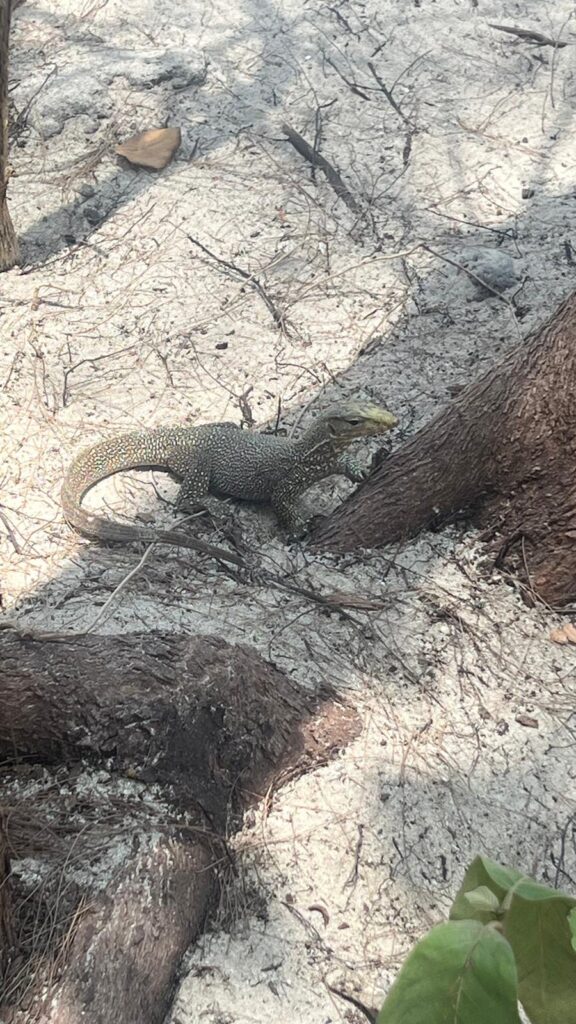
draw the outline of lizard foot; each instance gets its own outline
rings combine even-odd
[[[293,520],[289,523],[284,525],[288,542],[294,542],[302,540],[309,531],[311,522],[311,520],[302,518],[297,520]]]

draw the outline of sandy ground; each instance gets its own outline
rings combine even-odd
[[[576,235],[574,121],[576,24],[572,2],[454,0],[322,2],[315,0],[130,0],[25,0],[14,16],[11,100],[13,105],[11,212],[22,242],[23,267],[0,278],[0,378],[3,449],[0,542],[3,612],[27,626],[73,631],[89,628],[142,553],[85,546],[63,524],[57,499],[63,471],[77,447],[115,431],[142,425],[229,418],[270,424],[299,429],[312,409],[340,395],[361,395],[387,404],[402,421],[391,442],[395,446],[544,317],[574,288]],[[307,687],[328,679],[362,711],[363,736],[336,761],[277,793],[267,815],[252,812],[234,842],[242,870],[209,935],[190,953],[170,1024],[289,1024],[363,1020],[330,986],[377,1007],[411,943],[445,914],[471,856],[481,851],[553,884],[576,890],[575,650],[550,643],[555,616],[526,608],[510,583],[488,574],[473,534],[455,527],[392,551],[336,559],[286,547],[268,514],[223,506],[263,565],[287,573],[302,586],[349,591],[376,599],[382,607],[344,620],[293,596],[237,584],[189,553],[156,549],[107,607],[94,628],[106,633],[157,628],[220,634],[252,646]],[[173,484],[143,475],[101,486],[95,499],[102,507],[150,521],[172,522]],[[156,175],[120,163],[113,147],[135,131],[168,124],[182,127],[183,142],[171,167]],[[288,121],[337,166],[360,209],[354,214],[282,138],[281,121]],[[459,265],[473,265],[480,249],[507,255],[515,285],[503,298],[485,297]],[[525,26],[568,41],[566,49],[539,47],[489,28],[489,22]],[[351,485],[330,480],[318,491],[317,507],[329,508]],[[282,319],[282,330],[254,286],[216,258],[256,277]]]

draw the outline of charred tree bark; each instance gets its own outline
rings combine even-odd
[[[11,892],[9,883],[10,865],[8,846],[5,829],[5,816],[0,808],[0,993],[2,990],[4,981],[8,972],[11,951],[14,939],[12,923]]]
[[[0,0],[0,272],[10,269],[17,263],[19,256],[18,244],[8,209],[6,194],[9,174],[8,169],[8,72],[9,36],[12,4],[11,0]]]
[[[297,772],[324,761],[358,734],[358,716],[327,693],[320,698],[307,694],[249,649],[233,646],[215,637],[195,638],[157,634],[149,636],[33,638],[0,630],[0,758],[36,757],[46,764],[85,759],[110,765],[133,778],[166,785],[167,798],[175,797],[186,821],[168,829],[137,829],[132,854],[104,892],[86,893],[74,926],[56,960],[37,983],[24,1011],[2,1007],[2,1019],[19,1024],[36,1019],[44,1024],[109,1024],[160,1024],[167,1009],[182,953],[198,934],[216,889],[216,860],[222,856],[221,834],[230,827],[230,817],[267,790],[286,767]]]
[[[294,729],[312,710],[310,699],[251,650],[232,646],[215,637],[193,638],[157,634],[121,637],[76,636],[53,640],[25,638],[6,632],[0,634],[0,757],[31,756],[53,764],[81,757],[112,757],[118,769],[145,781],[165,783],[184,791],[187,801],[206,808],[216,828],[223,828],[228,816],[231,794],[238,790],[246,773],[254,774],[279,761]]]
[[[14,1015],[12,1024],[24,1024],[35,1018],[39,1024],[109,1024],[113,1021],[123,1024],[161,1024],[169,1008],[175,984],[175,970],[190,944],[200,933],[214,887],[211,859],[205,846],[182,838],[160,836],[152,843],[146,841],[108,888],[80,912],[78,922],[72,933],[58,978],[29,1016],[29,1011]]]
[[[448,521],[461,510],[471,513],[474,522],[485,529],[485,538],[497,542],[503,563],[522,577],[528,593],[556,606],[576,599],[576,420],[574,398],[576,387],[576,295],[571,295],[547,323],[481,378],[464,389],[450,405],[380,466],[360,489],[315,531],[314,544],[341,552],[360,547],[375,547],[406,539],[435,523]]]

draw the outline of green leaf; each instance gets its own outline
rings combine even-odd
[[[486,886],[478,886],[477,888],[465,893],[464,897],[468,904],[476,909],[492,912],[497,914],[500,909],[500,902],[497,896]]]
[[[576,900],[564,894],[527,881],[522,881],[514,892],[510,907],[503,920],[504,931],[514,951],[518,972],[519,997],[533,1024],[576,1024],[576,962],[574,935],[569,918],[573,914]]]
[[[532,880],[511,869],[503,867],[487,858],[477,857],[470,866],[450,912],[450,918],[455,921],[466,918],[486,923],[498,917],[501,922],[504,934],[512,947],[517,965],[519,997],[533,1024],[576,1024],[576,923],[573,915],[576,899]],[[470,892],[487,887],[500,902],[500,914],[468,899]]]
[[[517,976],[512,949],[504,937],[492,926],[469,920],[442,923],[431,930],[415,947],[405,962],[388,995],[377,1019],[377,1024],[488,1024],[519,1024],[517,1005]]]
[[[523,876],[513,869],[503,867],[486,857],[478,856],[469,867],[450,911],[451,920],[468,919],[472,918],[485,923],[495,919],[498,915],[495,910],[471,905],[466,895],[479,888],[487,888],[493,893],[497,900],[499,909],[503,903],[508,892],[522,880]]]

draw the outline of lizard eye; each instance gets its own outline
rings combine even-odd
[[[349,425],[354,426],[359,426],[361,421],[359,419],[351,418],[347,421]]]

